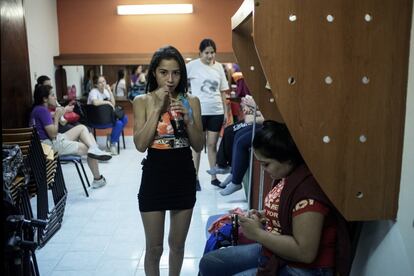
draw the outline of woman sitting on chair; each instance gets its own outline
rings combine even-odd
[[[79,122],[69,123],[68,122],[64,117],[66,116],[64,114],[59,120],[59,127],[58,131],[59,133],[63,133],[67,131],[75,126],[79,124]],[[37,78],[37,82],[35,88],[40,85],[48,85],[53,87],[51,83],[51,79],[47,76],[46,75],[42,75]],[[55,110],[56,108],[62,106],[56,100],[56,106],[49,106],[49,110],[50,110],[53,118]],[[64,107],[65,113],[69,112],[73,112],[74,108],[74,106],[69,104]]]
[[[246,275],[277,275],[281,276],[292,275],[312,276],[319,275],[331,276],[336,275],[345,276],[349,274],[350,262],[350,243],[346,221],[327,197],[308,168],[293,140],[286,125],[273,121],[265,121],[262,128],[256,133],[253,142],[254,155],[274,181],[271,190],[265,197],[263,210],[250,210],[247,215],[239,217],[240,227],[245,237],[257,243],[228,247],[210,252],[203,256],[199,263],[200,275],[204,276],[215,275]]]
[[[80,125],[75,126],[62,134],[58,132],[58,126],[60,117],[64,114],[65,111],[63,107],[56,108],[53,119],[48,109],[49,106],[56,106],[56,97],[50,85],[39,85],[35,87],[34,96],[34,103],[30,118],[30,123],[37,131],[40,139],[43,143],[48,144],[60,155],[87,155],[87,163],[94,177],[92,185],[93,188],[98,188],[104,186],[106,182],[105,178],[99,173],[98,160],[106,161],[112,158],[109,154],[100,150],[93,136],[89,132],[86,126],[80,124]]]
[[[101,76],[94,78],[94,83],[95,87],[89,93],[87,104],[89,105],[93,105],[97,106],[106,104],[111,106],[115,111],[115,98],[109,86],[106,82],[105,77],[101,75]],[[110,150],[112,155],[117,155],[118,153],[117,148],[117,144],[119,140],[121,133],[128,121],[128,118],[125,114],[123,117],[118,119],[115,121],[112,129]]]

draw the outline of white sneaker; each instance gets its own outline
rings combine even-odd
[[[102,187],[106,185],[106,180],[101,174],[101,178],[99,180],[95,180],[95,178],[92,183],[92,188],[94,188],[94,189]]]
[[[227,174],[231,172],[231,167],[227,167],[223,168],[222,167],[214,166],[213,168],[206,170],[207,173],[211,175],[222,174]]]
[[[106,161],[112,158],[112,156],[108,153],[105,152],[101,150],[98,147],[88,148],[88,157],[99,160],[104,161]]]
[[[223,196],[226,196],[231,194],[243,188],[241,184],[235,184],[231,182],[219,193]]]
[[[224,188],[231,182],[232,178],[232,174],[229,174],[224,181],[219,184],[220,187],[223,188]]]
[[[112,145],[111,143],[110,150],[111,155],[118,155],[118,148],[117,143],[113,143]]]

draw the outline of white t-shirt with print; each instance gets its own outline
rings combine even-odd
[[[88,106],[89,104],[93,104],[93,101],[97,99],[98,100],[110,100],[110,92],[106,89],[105,88],[102,94],[97,88],[93,88],[89,93],[89,94],[87,102]]]
[[[221,63],[217,62],[211,65],[203,64],[199,58],[186,64],[188,79],[190,81],[191,87],[191,93],[199,98],[201,105],[201,115],[219,115],[224,114],[221,92],[229,89],[228,83]]]
[[[120,97],[125,96],[126,87],[126,83],[125,79],[121,79],[118,83],[118,84],[117,86],[115,82],[114,90],[115,88],[116,86],[116,96],[122,96]]]

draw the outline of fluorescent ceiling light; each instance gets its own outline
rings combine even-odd
[[[136,15],[157,14],[184,14],[193,12],[193,4],[152,4],[150,5],[117,5],[117,11],[118,15]]]

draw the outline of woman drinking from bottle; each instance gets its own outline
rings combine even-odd
[[[143,162],[143,172],[138,196],[139,206],[146,236],[146,251],[144,265],[146,275],[159,275],[159,264],[163,249],[164,226],[166,210],[170,210],[170,231],[168,240],[169,248],[169,275],[179,275],[183,261],[185,241],[191,220],[192,213],[196,198],[196,175],[190,147],[199,152],[202,148],[204,143],[203,138],[200,105],[198,98],[187,94],[187,76],[185,64],[182,55],[173,46],[167,46],[159,49],[154,53],[149,68],[147,88],[148,93],[137,97],[133,100],[134,122],[134,142],[138,151],[143,152],[147,151],[147,155]]]

